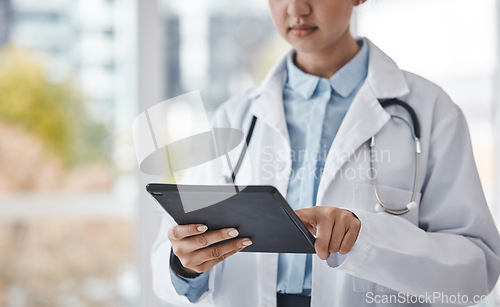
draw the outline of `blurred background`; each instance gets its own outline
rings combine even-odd
[[[152,292],[149,252],[157,230],[162,211],[144,191],[145,183],[166,181],[162,178],[139,174],[132,140],[131,123],[138,114],[158,102],[199,89],[209,115],[230,96],[259,82],[274,63],[289,47],[274,31],[265,0],[240,2],[227,0],[45,0],[0,0],[0,306],[166,306],[157,300]],[[464,111],[470,127],[476,160],[490,208],[498,222],[500,217],[498,152],[500,113],[498,106],[500,98],[500,0],[405,0],[370,0],[355,11],[352,28],[354,34],[368,37],[395,60],[401,68],[420,74],[441,86]],[[480,306],[500,306],[500,291],[496,291]]]

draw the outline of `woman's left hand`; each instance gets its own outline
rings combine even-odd
[[[342,254],[348,253],[352,248],[357,239],[360,230],[361,224],[360,220],[350,211],[343,209],[333,207],[315,206],[314,207],[296,210],[295,212],[312,234],[316,236],[315,248],[316,252],[320,259],[324,260],[328,259],[330,253],[340,252]]]

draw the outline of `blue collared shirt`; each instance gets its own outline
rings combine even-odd
[[[360,50],[355,56],[329,79],[323,78],[305,73],[296,66],[293,61],[294,55],[290,55],[287,59],[287,81],[283,90],[283,100],[292,153],[292,169],[286,198],[291,207],[296,210],[313,206],[316,202],[316,196],[326,157],[335,136],[349,107],[366,77],[368,69],[368,44],[366,40],[359,39]],[[277,292],[284,293],[310,295],[312,284],[312,255],[302,254],[280,254],[278,260]],[[208,288],[208,271],[193,279],[182,278],[171,272],[172,282],[177,292],[181,295],[186,295],[191,302],[196,301]]]
[[[368,42],[359,39],[360,50],[355,56],[329,79],[323,78],[305,73],[294,64],[292,55],[287,60],[288,77],[283,94],[284,106],[292,153],[292,169],[287,192],[287,201],[294,210],[311,207],[316,203],[316,197],[327,154],[348,109],[366,77],[368,69]],[[312,280],[312,255],[300,254],[280,254],[278,259],[278,274],[277,291],[282,293],[310,295]]]

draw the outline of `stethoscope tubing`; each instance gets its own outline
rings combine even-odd
[[[407,213],[416,206],[415,200],[416,200],[418,182],[419,178],[419,168],[421,148],[420,137],[420,126],[418,117],[412,107],[407,104],[407,103],[395,98],[392,99],[380,100],[379,101],[383,108],[393,105],[397,105],[404,108],[411,117],[412,125],[403,117],[396,115],[391,115],[391,118],[397,118],[401,120],[410,128],[415,144],[415,164],[413,185],[410,203],[405,208],[399,209],[393,209],[387,206],[380,195],[378,188],[378,183],[375,162],[375,135],[372,136],[370,142],[370,172],[375,194],[377,200],[376,209],[379,208],[388,213],[395,215],[402,215]],[[257,116],[253,116],[251,124],[245,140],[245,144],[240,155],[237,163],[232,173],[231,178],[227,178],[226,182],[230,183],[229,179],[234,184],[238,172],[240,168],[251,140],[257,120]]]

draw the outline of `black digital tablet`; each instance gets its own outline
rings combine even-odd
[[[239,231],[239,237],[250,237],[254,243],[241,252],[305,253],[315,253],[314,244],[316,240],[276,188],[272,186],[256,186],[236,187],[237,193],[228,194],[235,186],[182,185],[168,184],[150,184],[146,185],[147,190],[179,225],[194,224],[205,224],[211,230],[234,227]],[[224,199],[219,202],[187,213],[180,198],[207,200],[205,199]]]

